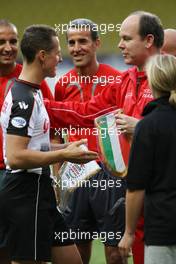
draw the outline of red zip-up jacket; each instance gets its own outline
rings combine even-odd
[[[75,126],[92,127],[94,126],[94,119],[98,116],[102,114],[106,113],[119,108],[123,109],[124,114],[137,118],[141,119],[141,114],[146,104],[153,99],[150,88],[149,89],[147,78],[144,72],[138,72],[136,67],[128,69],[122,76],[121,84],[116,83],[107,85],[105,89],[101,93],[94,97],[89,101],[83,103],[77,102],[60,102],[50,101],[46,102],[46,107],[50,117],[51,125],[53,128],[64,127],[69,127],[69,125]],[[128,158],[130,149],[130,145],[127,138],[124,138],[124,142],[126,151],[126,155]]]
[[[95,117],[119,108],[123,109],[124,113],[126,114],[140,119],[142,111],[146,104],[153,99],[150,88],[149,89],[147,78],[144,72],[138,72],[136,67],[134,67],[129,69],[123,73],[121,83],[108,84],[104,90],[99,94],[95,96],[90,100],[82,103],[73,101],[63,102],[49,101],[45,100],[45,104],[50,117],[51,126],[55,128],[64,127],[69,127],[70,124],[76,126],[93,127]]]
[[[79,76],[75,69],[70,70],[69,72],[60,78],[55,87],[55,100],[65,102],[70,101],[85,102],[89,100],[94,96],[100,93],[107,88],[107,82],[112,80],[118,82],[121,80],[121,73],[115,69],[108,65],[104,64],[99,64],[97,72],[92,76]],[[74,141],[79,140],[82,138],[88,138],[88,147],[90,150],[97,151],[96,136],[92,132],[91,128],[84,130],[80,128],[76,131],[71,131],[69,135],[69,141]]]

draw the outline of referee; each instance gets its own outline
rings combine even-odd
[[[61,216],[56,207],[56,201],[50,177],[49,165],[63,160],[79,163],[84,163],[97,158],[97,154],[92,151],[85,151],[80,148],[81,144],[85,143],[85,139],[68,145],[63,149],[51,151],[49,137],[50,122],[44,105],[42,95],[40,89],[40,83],[46,77],[54,77],[56,74],[56,66],[61,60],[59,41],[54,29],[43,25],[35,25],[27,28],[23,36],[21,43],[21,49],[24,59],[23,69],[18,79],[14,81],[12,86],[8,93],[3,105],[1,115],[1,123],[3,131],[3,142],[4,158],[6,165],[6,171],[3,177],[2,184],[0,188],[0,241],[4,242],[9,250],[12,264],[35,263],[39,264],[42,261],[51,261],[55,264],[59,263],[68,264],[66,263],[82,264],[81,259],[73,241],[67,235],[67,239],[63,239],[63,234],[68,232],[67,228]]]

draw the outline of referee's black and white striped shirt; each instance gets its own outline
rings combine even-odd
[[[13,84],[6,97],[1,111],[1,124],[3,131],[3,150],[4,160],[6,165],[6,169],[10,170],[12,174],[23,170],[19,169],[20,170],[12,170],[8,164],[8,161],[6,157],[6,147],[5,149],[6,134],[16,135],[24,137],[29,137],[30,139],[28,146],[29,149],[41,151],[46,151],[50,149],[50,144],[49,133],[50,127],[49,118],[43,102],[42,94],[40,90],[40,86],[35,84],[30,83],[22,80],[16,79]],[[38,174],[42,174],[42,168],[35,168],[33,169],[28,169],[27,172],[33,172]]]

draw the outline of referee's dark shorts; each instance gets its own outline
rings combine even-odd
[[[30,173],[25,171],[16,173],[7,172],[3,173],[0,189],[0,247],[7,247],[10,254],[10,260],[24,260],[47,261],[51,261],[51,247],[56,246],[62,246],[74,244],[74,241],[68,238],[63,240],[62,237],[62,233],[69,232],[59,211],[57,210],[55,197],[52,184],[52,181],[49,176],[45,174],[39,175],[35,173]]]

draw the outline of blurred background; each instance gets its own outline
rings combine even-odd
[[[100,37],[101,39],[101,47],[98,52],[99,61],[105,63],[109,64],[120,70],[124,70],[126,67],[120,54],[120,52],[117,46],[119,41],[118,31],[119,25],[131,12],[138,10],[143,10],[154,13],[160,17],[164,28],[176,28],[176,4],[175,0],[142,0],[88,0],[90,1],[82,0],[32,0],[28,1],[20,0],[0,0],[0,17],[8,19],[18,27],[20,39],[25,28],[30,25],[38,23],[47,24],[54,27],[59,27],[59,25],[68,24],[70,20],[78,18],[88,18],[92,20],[100,26],[101,25]],[[60,37],[63,59],[63,63],[59,64],[57,77],[47,80],[52,90],[54,90],[54,86],[59,77],[73,67],[72,63],[68,56],[67,47],[65,36],[61,31],[58,37]],[[94,243],[93,254],[91,260],[91,264],[105,264],[103,249],[102,245],[100,241],[95,241]],[[110,31],[107,29],[108,24],[113,24],[116,30]],[[21,60],[20,53],[19,55],[19,60]]]
[[[126,67],[123,62],[123,58],[120,56],[120,52],[117,46],[119,41],[118,31],[120,23],[132,12],[138,10],[145,10],[157,14],[160,18],[163,24],[164,28],[175,28],[176,18],[175,20],[176,4],[175,0],[159,0],[161,1],[153,0],[91,0],[87,1],[83,0],[32,0],[28,1],[20,0],[0,0],[0,18],[6,18],[16,25],[19,31],[19,36],[21,37],[24,30],[28,25],[39,23],[46,24],[58,28],[62,26],[65,28],[64,24],[68,24],[70,20],[78,18],[89,18],[98,24],[100,30],[101,46],[98,52],[99,61],[115,67],[120,70],[124,70]],[[52,80],[47,80],[53,91],[55,83],[61,75],[68,71],[72,67],[72,63],[68,55],[65,34],[60,31],[59,37],[60,37],[63,59],[63,63],[58,65],[58,75]],[[110,24],[114,26],[114,31],[111,26],[111,32],[107,28]],[[19,58],[20,60],[20,53]]]

